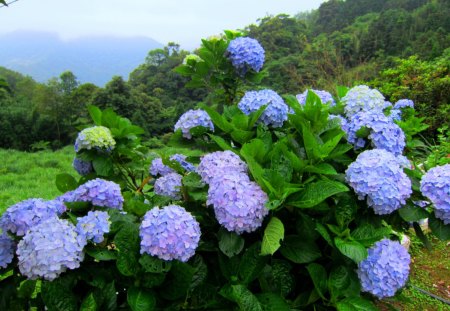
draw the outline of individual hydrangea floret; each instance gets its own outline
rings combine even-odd
[[[345,108],[344,108],[347,118],[351,118],[355,114],[361,111],[366,111],[376,110],[381,111],[387,107],[390,103],[385,101],[384,97],[379,91],[375,89],[371,89],[365,85],[360,85],[354,87],[348,91],[348,93],[342,98],[342,102],[345,104]]]
[[[117,209],[122,209],[123,204],[124,200],[121,191],[120,186],[116,183],[98,178],[91,180],[80,186],[72,192],[71,196],[67,198],[72,202],[91,202],[93,206],[106,207]]]
[[[405,200],[408,199],[412,192],[410,179],[406,175],[400,165],[399,161],[394,154],[382,149],[375,149],[362,152],[352,164],[350,164],[346,172],[346,180],[356,193],[361,201],[366,198],[368,206],[373,208],[375,214],[380,215],[389,214],[398,209],[405,204]]]
[[[230,42],[225,55],[229,58],[233,66],[241,76],[245,75],[250,68],[256,72],[259,72],[262,68],[265,58],[265,54],[264,50],[257,40],[247,37],[238,37]]]
[[[169,197],[176,200],[182,199],[181,198],[182,176],[177,173],[170,173],[161,177],[156,180],[154,186],[154,190],[155,194]]]
[[[412,100],[406,99],[400,99],[394,104],[394,108],[396,109],[407,108],[405,107],[414,108],[414,102]]]
[[[140,254],[146,253],[164,260],[168,261],[176,259],[185,262],[194,255],[199,242],[201,233],[199,224],[192,215],[179,205],[170,205],[162,208],[155,207],[145,214],[140,228],[141,247]]]
[[[116,143],[109,129],[103,126],[93,126],[95,127],[90,127],[83,130],[79,133],[75,142],[74,149],[75,147],[75,152],[79,152],[83,149],[88,149],[86,150],[95,149],[109,151],[113,150]]]
[[[23,236],[28,230],[41,222],[59,215],[66,210],[64,203],[55,200],[51,201],[45,201],[42,199],[27,199],[9,207],[0,218],[0,228],[2,228],[4,232],[10,232],[19,236]]]
[[[383,239],[372,246],[368,251],[368,257],[359,263],[357,272],[361,285],[362,291],[368,292],[381,299],[387,297],[395,296],[395,292],[404,286],[408,278],[409,274],[410,256],[406,249],[398,242],[387,239]]]
[[[76,170],[79,175],[84,176],[90,174],[93,170],[92,162],[83,160],[76,157],[75,157],[72,164],[73,168]]]
[[[202,157],[200,163],[197,168],[197,172],[201,177],[203,182],[208,183],[215,177],[221,175],[225,172],[236,171],[236,172],[247,173],[248,167],[246,163],[240,159],[240,157],[231,151],[227,150],[228,151],[219,151],[208,154]]]
[[[284,121],[286,121],[288,117],[288,113],[289,109],[281,97],[275,92],[273,90],[265,89],[266,90],[254,91],[247,91],[238,104],[238,108],[247,115],[258,110],[261,106],[267,105],[264,111],[258,120],[258,122],[261,122],[268,126],[279,127],[283,126]]]
[[[74,269],[79,267],[81,262],[84,258],[83,248],[86,244],[86,240],[84,236],[78,234],[75,227],[66,220],[53,217],[31,228],[18,244],[16,252],[18,256],[18,265],[21,273],[28,278],[33,280],[38,278],[42,278],[50,281],[53,280],[68,269]]]
[[[306,100],[308,93],[308,91],[311,91],[315,93],[321,100],[322,104],[331,104],[329,105],[334,106],[336,105],[335,101],[330,93],[326,91],[322,90],[309,89],[311,90],[306,90],[301,94],[296,95],[296,97],[298,101],[301,105],[305,105],[306,104]]]
[[[218,176],[210,182],[207,199],[207,204],[213,206],[216,218],[219,223],[229,231],[239,234],[246,232],[252,232],[259,228],[262,224],[264,218],[268,213],[268,209],[264,206],[268,199],[267,194],[261,189],[259,185],[254,182],[250,181],[248,175],[238,172],[229,172]]]
[[[11,263],[14,257],[15,242],[14,241],[8,234],[4,233],[3,233],[1,234],[0,235],[0,266],[1,268],[5,268],[7,267],[9,263]]]
[[[202,126],[214,131],[214,126],[211,119],[205,110],[198,109],[196,110],[189,110],[182,115],[181,116],[176,123],[174,129],[175,131],[181,129],[183,137],[190,139],[192,138],[190,131],[193,127]]]
[[[435,216],[443,221],[445,225],[450,224],[450,163],[442,166],[437,166],[429,170],[422,178],[420,186],[420,189],[423,195],[427,197],[432,203],[434,207]]]
[[[89,211],[87,215],[83,217],[79,217],[76,227],[78,234],[83,235],[88,241],[92,241],[96,243],[101,243],[104,239],[104,234],[109,232],[110,228],[109,213],[102,211]]]

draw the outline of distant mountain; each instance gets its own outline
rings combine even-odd
[[[30,76],[40,82],[44,82],[52,77],[56,77],[66,70],[72,71],[81,83],[90,82],[102,86],[115,75],[119,75],[127,79],[130,72],[144,62],[146,56],[149,51],[164,46],[151,38],[141,37],[119,37],[105,36],[85,37],[68,41],[61,40],[56,34],[42,32],[20,31],[11,33],[0,35],[0,65]]]

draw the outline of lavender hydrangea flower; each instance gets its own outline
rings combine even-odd
[[[10,232],[19,236],[23,236],[29,229],[50,218],[60,215],[66,208],[64,204],[55,200],[51,201],[45,201],[42,199],[27,199],[9,207],[0,218],[0,228],[2,228],[4,232]]]
[[[177,205],[171,205],[161,208],[155,207],[144,215],[140,229],[141,247],[140,254],[146,253],[168,261],[176,259],[185,262],[194,255],[199,242],[201,233],[199,224],[192,215],[183,208]]]
[[[176,200],[181,200],[182,175],[175,173],[170,173],[161,177],[156,180],[154,186],[154,190],[155,194],[169,197]]]
[[[420,186],[420,189],[423,195],[430,199],[434,206],[435,216],[443,221],[445,225],[450,224],[450,163],[442,166],[437,166],[429,170],[422,178]]]
[[[308,93],[308,91],[311,91],[315,93],[320,99],[323,105],[324,104],[331,104],[329,105],[334,106],[336,105],[335,101],[330,93],[326,91],[322,90],[321,90],[309,89],[311,90],[306,90],[301,94],[296,95],[296,97],[301,106],[306,104],[306,100]]]
[[[110,228],[110,224],[109,217],[108,213],[103,211],[89,211],[87,215],[83,217],[79,217],[76,227],[78,234],[83,235],[86,239],[94,242],[99,243],[103,242],[104,238],[104,234],[109,232]]]
[[[352,164],[350,164],[346,172],[346,180],[356,193],[361,201],[366,198],[368,206],[373,208],[375,214],[380,215],[389,214],[398,209],[405,204],[405,200],[410,196],[412,192],[410,179],[405,174],[400,166],[398,159],[391,153],[382,149],[375,149],[362,152]]]
[[[234,171],[243,173],[247,172],[248,168],[246,163],[240,159],[240,157],[231,151],[227,150],[228,151],[219,151],[208,154],[202,157],[200,163],[197,168],[197,172],[201,177],[203,182],[208,184],[213,178],[226,172]]]
[[[352,88],[348,92],[342,99],[342,101],[345,105],[345,113],[348,118],[350,118],[355,114],[361,111],[366,111],[376,110],[381,111],[391,104],[389,102],[385,102],[384,97],[379,91],[375,89],[371,89],[365,85],[360,85]]]
[[[397,109],[405,108],[407,107],[414,108],[414,102],[412,100],[406,99],[400,99],[394,104],[394,108]]]
[[[207,204],[213,206],[216,218],[221,225],[225,227],[228,231],[232,231],[241,234],[244,232],[252,232],[259,228],[262,224],[264,218],[268,213],[268,209],[264,206],[268,199],[267,194],[262,190],[258,184],[249,180],[249,177],[245,174],[237,172],[228,172],[211,180],[209,187],[207,200]]]
[[[245,37],[238,37],[230,42],[226,52],[226,55],[230,60],[233,66],[237,71],[242,76],[246,74],[249,69],[259,72],[263,66],[265,58],[265,54],[264,50],[257,40],[251,38]]]
[[[176,123],[174,127],[174,131],[181,129],[183,137],[188,138],[186,139],[191,139],[192,137],[190,130],[191,129],[198,126],[202,126],[208,128],[212,131],[214,131],[214,126],[210,117],[204,110],[199,109],[197,110],[189,110],[182,115],[181,116]]]
[[[261,106],[268,105],[258,120],[258,122],[262,122],[268,126],[279,127],[283,126],[283,122],[287,120],[289,111],[288,107],[284,102],[282,98],[275,92],[273,90],[265,89],[266,90],[254,91],[247,91],[238,104],[238,108],[247,115],[258,110]]]
[[[9,263],[11,263],[14,257],[14,251],[15,245],[14,241],[10,236],[5,233],[1,234],[0,235],[0,267],[5,268],[7,267]]]
[[[72,164],[73,168],[76,170],[79,175],[83,176],[87,175],[93,171],[93,169],[92,162],[88,161],[85,161],[76,157],[75,157]]]
[[[85,237],[77,234],[75,227],[66,220],[63,220],[53,217],[31,228],[18,244],[16,252],[19,260],[18,265],[21,273],[30,279],[43,278],[47,280],[53,280],[68,269],[74,269],[79,267],[81,262],[84,258],[83,248],[86,244]]]
[[[162,158],[155,158],[151,163],[149,170],[149,172],[152,176],[156,176],[161,175],[159,176],[164,176],[171,173],[175,173],[175,171],[171,168],[163,164]]]
[[[124,200],[121,191],[120,186],[116,183],[98,178],[87,182],[79,187],[73,191],[70,197],[67,198],[74,202],[91,202],[94,206],[107,207],[117,209],[122,209],[123,204]]]
[[[401,110],[397,109],[393,109],[390,111],[389,118],[390,120],[395,121],[399,121],[401,120],[401,116],[402,114]]]
[[[408,278],[409,274],[410,256],[406,249],[398,242],[384,239],[374,244],[368,251],[368,257],[359,263],[357,272],[363,292],[369,292],[380,299],[388,297],[394,296],[396,291],[404,286]]]
[[[74,149],[75,147],[75,152],[80,152],[83,148],[89,150],[93,148],[103,150],[110,151],[114,149],[116,143],[109,129],[103,126],[96,126],[88,128],[83,130],[79,133],[75,142]]]
[[[181,165],[181,167],[184,169],[188,172],[192,172],[196,170],[196,167],[191,163],[186,161],[187,156],[185,155],[179,154],[175,154],[169,158],[171,159],[169,160],[176,161]]]

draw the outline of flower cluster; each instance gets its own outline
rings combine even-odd
[[[240,101],[238,107],[241,111],[247,115],[258,110],[261,106],[268,105],[260,117],[258,121],[263,123],[268,126],[279,127],[283,126],[283,122],[287,120],[287,117],[289,109],[280,96],[272,90],[266,89],[265,90],[255,91],[247,91]]]
[[[199,224],[192,215],[183,208],[177,205],[171,205],[161,208],[155,207],[144,215],[140,229],[141,247],[140,254],[146,253],[164,260],[171,260],[176,259],[185,262],[194,255],[199,242],[201,233]]]
[[[195,110],[189,110],[182,115],[181,116],[176,123],[174,127],[174,131],[181,129],[183,137],[190,139],[192,138],[190,131],[193,127],[202,126],[208,128],[212,131],[214,131],[214,126],[208,114],[204,110],[199,109]]]
[[[298,101],[301,105],[305,105],[306,103],[306,99],[309,91],[311,91],[317,95],[320,99],[323,105],[324,104],[331,104],[329,105],[334,106],[336,105],[335,101],[330,93],[326,91],[322,90],[318,90],[310,89],[311,90],[306,90],[301,94],[296,95],[296,97]]]
[[[443,221],[445,225],[450,224],[450,163],[442,166],[437,166],[429,170],[422,178],[420,186],[420,189],[423,195],[430,199],[434,206],[435,216]]]
[[[241,160],[239,156],[232,152],[227,150],[228,151],[219,151],[208,154],[202,157],[200,163],[197,168],[197,172],[201,177],[203,182],[208,184],[214,177],[219,176],[224,172],[234,171],[244,173],[246,173],[248,168],[246,163]]]
[[[61,202],[56,200],[50,201],[45,201],[42,199],[27,199],[9,207],[0,218],[0,226],[4,233],[8,231],[19,236],[23,236],[29,229],[42,222],[50,218],[56,217],[66,210],[65,205]]]
[[[66,202],[91,202],[93,206],[106,207],[117,209],[122,209],[123,204],[124,200],[122,196],[120,186],[113,182],[97,178],[87,182],[76,189],[72,191],[70,195],[67,195]]]
[[[360,85],[352,88],[348,92],[342,99],[342,101],[345,105],[345,112],[346,116],[350,119],[353,115],[361,111],[369,111],[376,110],[381,111],[385,108],[391,104],[387,102],[386,103],[383,95],[379,91],[375,89],[371,89],[365,85]]]
[[[395,292],[404,286],[408,278],[409,274],[410,256],[405,248],[398,242],[387,239],[383,239],[372,246],[368,251],[368,258],[359,263],[357,273],[362,287],[362,291],[369,292],[380,299],[382,298],[394,296]]]
[[[407,107],[414,108],[414,102],[412,100],[406,99],[400,99],[394,104],[394,108],[397,109],[405,108]]]
[[[246,74],[249,69],[259,72],[264,64],[265,54],[264,50],[257,40],[251,38],[245,37],[238,37],[230,42],[226,54],[228,58],[229,58],[233,66],[237,71],[242,76]]]
[[[53,280],[68,269],[74,269],[79,267],[81,262],[84,258],[83,248],[86,244],[86,239],[82,236],[77,234],[75,227],[66,220],[63,220],[53,217],[31,228],[18,244],[16,252],[18,256],[18,265],[21,273],[30,279],[36,279],[41,277],[47,280]]]
[[[170,157],[171,162],[172,161],[175,161],[179,163],[183,169],[187,171],[188,172],[192,172],[196,170],[196,167],[191,163],[186,161],[187,156],[185,155],[179,154],[175,154]]]
[[[94,243],[99,243],[103,242],[104,238],[104,234],[109,232],[110,226],[109,216],[107,212],[101,211],[89,211],[87,215],[83,217],[79,217],[76,227],[78,234],[84,236],[86,240],[96,242]]]
[[[14,240],[5,233],[1,234],[0,235],[0,267],[5,268],[6,268],[9,263],[11,263],[14,257],[14,253],[15,245]]]
[[[191,64],[203,61],[198,55],[194,54],[187,54],[183,60],[183,65],[191,65]]]
[[[381,149],[363,151],[352,164],[351,163],[346,171],[346,180],[356,193],[361,201],[367,197],[367,204],[374,209],[375,214],[382,215],[389,214],[396,210],[405,204],[405,200],[410,196],[412,192],[410,180],[403,171],[396,156],[389,152]]]
[[[80,152],[83,148],[89,150],[94,148],[96,149],[110,151],[114,149],[116,143],[109,129],[103,126],[96,126],[88,128],[81,131],[78,135],[75,142],[74,149],[75,147],[75,152]]]
[[[93,171],[93,169],[92,162],[88,161],[85,161],[76,157],[75,157],[72,164],[73,168],[76,170],[79,175],[83,176],[87,175]]]
[[[156,180],[154,186],[154,190],[155,194],[169,197],[176,200],[182,199],[181,198],[182,176],[177,173],[170,173],[161,177]]]
[[[173,169],[168,166],[163,164],[162,158],[155,158],[151,163],[149,170],[149,173],[153,176],[157,176],[159,175],[164,176],[171,173],[176,173]],[[168,158],[172,161],[176,161],[180,164],[182,168],[189,172],[192,172],[196,170],[195,166],[191,163],[187,161],[186,160],[187,156],[180,154],[175,154]]]

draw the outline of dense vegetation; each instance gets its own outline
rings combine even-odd
[[[297,94],[309,87],[332,90],[336,84],[349,86],[361,80],[380,88],[388,100],[395,101],[400,98],[409,98],[415,101],[418,112],[427,118],[427,122],[430,126],[428,134],[433,135],[440,126],[449,122],[448,104],[450,97],[449,65],[450,61],[450,6],[447,0],[346,0],[331,0],[324,3],[316,10],[294,16],[282,15],[264,17],[256,24],[245,27],[244,32],[261,42],[266,52],[265,77],[262,82],[278,92]],[[114,77],[103,89],[90,83],[80,84],[71,72],[66,72],[44,84],[37,83],[30,78],[0,67],[0,132],[10,134],[0,137],[0,147],[21,149],[40,148],[48,141],[54,148],[66,145],[73,140],[77,125],[85,118],[85,107],[92,103],[102,108],[111,107],[117,112],[145,129],[147,137],[160,136],[170,132],[172,125],[181,113],[193,107],[200,101],[209,101],[208,92],[184,87],[188,80],[173,71],[189,53],[180,49],[176,43],[168,43],[166,47],[150,51],[144,63],[132,72],[127,81],[122,77]]]

